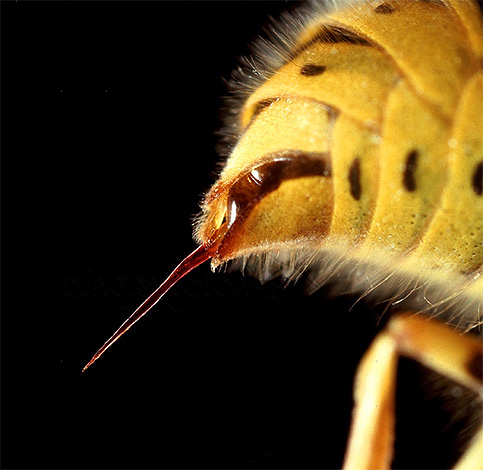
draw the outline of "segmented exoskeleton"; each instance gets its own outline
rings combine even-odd
[[[345,271],[345,279],[356,291],[374,291],[379,296],[399,300],[406,297],[411,306],[439,313],[459,301],[455,321],[468,328],[478,324],[483,291],[483,198],[481,185],[483,162],[482,135],[481,24],[477,6],[470,2],[431,2],[410,0],[393,2],[351,2],[345,8],[323,11],[305,24],[294,19],[277,35],[279,47],[265,47],[265,63],[254,62],[252,71],[241,70],[234,84],[237,94],[248,79],[242,78],[250,73],[267,80],[255,80],[254,91],[243,101],[230,125],[237,141],[217,182],[204,200],[203,211],[196,233],[199,243],[208,241],[226,218],[223,230],[229,232],[213,263],[243,256],[243,264],[254,262],[258,273],[282,272],[289,277],[310,265],[318,286],[339,271]],[[244,221],[230,226],[235,206]],[[264,261],[274,267],[259,270],[259,257],[265,253]],[[299,25],[300,33],[293,38],[282,35]],[[271,63],[281,63],[274,71],[267,66],[267,54]],[[289,42],[291,49],[281,49]]]

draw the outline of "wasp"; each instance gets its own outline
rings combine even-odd
[[[137,309],[92,358],[84,370],[155,305],[171,286],[199,265],[209,260],[213,268],[229,263],[265,279],[279,275],[291,281],[308,271],[313,286],[321,287],[337,274],[334,293],[339,289],[376,297],[401,310],[376,338],[362,360],[355,380],[353,421],[344,462],[344,469],[389,469],[393,458],[395,426],[395,392],[398,357],[406,356],[475,393],[481,400],[483,351],[480,337],[469,332],[480,327],[483,299],[483,43],[481,10],[472,0],[362,0],[329,3],[315,2],[290,16],[284,16],[272,32],[271,41],[261,40],[254,46],[254,54],[234,72],[224,134],[226,161],[218,179],[204,197],[193,235],[199,246],[177,266],[164,283]],[[455,468],[483,468],[483,430],[478,430]]]

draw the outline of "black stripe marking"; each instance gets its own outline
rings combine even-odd
[[[417,168],[417,164],[419,153],[417,150],[412,150],[408,155],[405,163],[405,167],[403,175],[403,185],[406,190],[413,193],[416,189],[416,185],[415,174]]]
[[[243,235],[243,224],[263,198],[279,188],[284,181],[300,178],[315,176],[330,178],[332,174],[330,152],[307,152],[296,150],[284,150],[265,155],[259,164],[247,169],[237,180],[228,187],[221,186],[211,197],[217,197],[221,192],[228,191],[226,221],[220,228],[217,237],[224,236],[217,250],[217,256],[222,257],[232,252],[233,246],[237,244],[237,240]],[[330,225],[330,217],[325,227],[326,231]]]
[[[246,127],[246,128],[250,127],[250,126],[254,120],[263,110],[267,108],[274,102],[280,99],[279,97],[274,97],[270,98],[266,98],[259,101],[253,106],[253,111],[249,122]]]
[[[295,57],[310,47],[316,42],[329,43],[343,43],[366,46],[372,46],[372,43],[363,37],[349,30],[340,27],[328,25],[322,25],[316,35],[301,46],[293,53]]]
[[[273,102],[277,100],[279,98],[267,98],[259,101],[258,101],[254,107],[252,118],[256,117],[259,114],[266,108],[270,106]]]
[[[360,200],[362,191],[360,179],[361,174],[360,171],[360,159],[356,158],[349,169],[348,178],[350,186],[350,192],[352,196],[355,200]]]
[[[323,25],[317,35],[312,39],[320,42],[329,43],[345,43],[355,45],[361,45],[368,46],[372,45],[368,40],[361,36],[347,29],[341,27],[328,25]]]
[[[231,229],[231,224],[239,224],[246,219],[255,206],[268,194],[276,190],[283,181],[304,177],[315,176],[332,177],[330,154],[323,152],[306,152],[293,150],[277,152],[267,156],[269,160],[254,167],[237,180],[229,189],[227,205],[228,209],[227,218],[229,224],[227,228]]]
[[[316,76],[321,74],[326,71],[326,66],[324,65],[309,64],[305,64],[300,70],[300,74],[306,76]]]
[[[235,209],[238,221],[246,219],[248,215],[257,203],[268,194],[276,190],[283,181],[304,177],[315,176],[332,177],[330,154],[323,152],[307,152],[294,150],[277,152],[268,156],[268,160],[254,167],[235,182],[230,188],[228,198],[228,211]],[[229,214],[226,218],[230,221],[235,219]]]
[[[467,370],[470,375],[475,379],[481,383],[483,376],[483,355],[481,352],[477,352],[467,364]]]
[[[483,161],[480,162],[480,163],[476,165],[473,175],[472,180],[472,186],[475,193],[479,196],[483,195]]]
[[[375,13],[380,14],[390,14],[394,12],[395,10],[395,8],[390,5],[386,3],[381,3],[381,4],[377,6],[374,10]]]

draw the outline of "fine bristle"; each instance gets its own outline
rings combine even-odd
[[[324,247],[315,247],[310,245],[282,246],[269,250],[260,249],[257,253],[247,253],[230,262],[230,270],[241,270],[247,274],[258,278],[262,283],[278,277],[282,278],[286,284],[296,282],[304,275],[307,293],[312,293],[325,286],[329,295],[334,296],[347,295],[358,296],[356,302],[363,299],[367,303],[377,302],[399,310],[410,309],[444,321],[464,330],[474,329],[482,325],[481,310],[483,306],[481,297],[473,287],[477,286],[481,278],[478,274],[446,277],[444,269],[437,273],[434,269],[420,269],[418,274],[414,275],[410,265],[410,258],[402,257],[397,260],[375,250],[365,256],[358,256],[356,251],[343,244],[326,243]],[[448,294],[447,287],[452,286]]]

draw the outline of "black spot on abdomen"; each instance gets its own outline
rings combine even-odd
[[[414,192],[417,188],[416,183],[415,174],[417,167],[419,152],[416,150],[412,150],[408,155],[406,159],[402,182],[405,189],[410,192]]]
[[[473,175],[472,180],[472,186],[475,193],[479,196],[483,195],[483,161],[480,162],[480,163],[476,165]]]
[[[352,196],[355,200],[360,200],[362,191],[360,179],[360,159],[356,158],[350,167],[348,174],[348,178],[350,187],[350,192]]]

